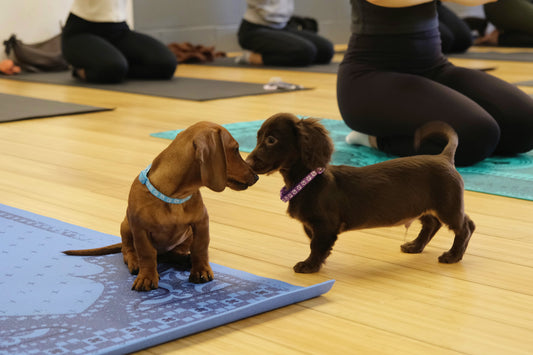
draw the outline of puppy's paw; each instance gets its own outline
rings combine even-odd
[[[212,270],[209,266],[201,270],[197,270],[193,268],[190,273],[189,280],[189,282],[196,283],[205,283],[213,280],[214,279],[214,275]]]
[[[137,277],[134,282],[132,288],[132,290],[141,291],[148,291],[159,288],[158,287],[159,277],[158,272],[153,275],[147,275],[142,273],[137,276]]]
[[[314,273],[319,271],[322,265],[318,264],[310,263],[308,260],[297,263],[293,268],[293,270],[297,273]]]
[[[463,255],[461,254],[456,254],[449,251],[443,253],[438,259],[440,263],[444,263],[449,264],[459,262],[462,258]]]
[[[401,245],[401,251],[405,253],[420,253],[423,251],[424,247],[417,244],[415,241],[410,241],[412,242],[403,243],[405,244]]]
[[[135,254],[131,253],[130,253],[123,256],[124,260],[124,262],[128,267],[129,272],[133,275],[137,275],[139,272],[139,266],[137,258]]]

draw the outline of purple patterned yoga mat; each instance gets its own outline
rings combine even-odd
[[[334,280],[307,287],[296,286],[214,264],[215,281],[204,284],[188,283],[188,272],[178,271],[167,265],[159,265],[160,279],[159,289],[148,292],[130,291],[134,276],[130,275],[119,254],[96,257],[79,257],[63,255],[61,250],[102,246],[118,241],[115,237],[0,204],[0,286],[3,290],[0,299],[0,354],[121,354],[139,350],[304,300],[318,296],[330,290]]]

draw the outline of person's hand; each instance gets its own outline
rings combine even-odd
[[[13,61],[10,59],[6,59],[1,61],[0,62],[0,72],[7,75],[11,75],[20,73],[21,69],[20,67],[15,65]]]

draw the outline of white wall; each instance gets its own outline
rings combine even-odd
[[[72,0],[2,0],[2,9],[0,12],[0,38],[2,45],[0,59],[5,58],[3,41],[9,38],[12,33],[16,34],[19,39],[26,43],[36,43],[54,36],[60,32],[60,23],[64,24],[72,2]]]
[[[453,11],[460,17],[462,18],[467,17],[474,17],[485,18],[484,12],[483,10],[483,6],[473,6],[471,7],[457,4],[449,2],[444,2],[445,6],[450,8]]]
[[[0,44],[13,33],[25,43],[35,43],[50,38],[60,32],[60,24],[64,24],[73,0],[1,0],[2,6],[0,13]],[[325,0],[296,0],[296,13],[300,15],[308,15],[318,18],[321,26],[321,33],[330,37],[336,43],[345,43],[349,37],[349,0]],[[167,3],[176,3],[183,9],[183,4],[190,4],[190,0],[136,0],[136,8],[142,12],[135,15],[140,19],[150,16],[153,12]],[[484,17],[481,5],[471,8],[446,2],[446,4],[461,16],[473,16]],[[165,19],[163,15],[151,21],[140,21],[140,30],[146,30],[157,37],[165,37],[158,33]],[[236,12],[244,10],[244,0],[202,0],[207,2],[214,1],[208,9],[219,2]],[[231,43],[236,42],[235,34],[240,18],[239,14],[239,21],[235,20],[230,29]],[[191,16],[191,10],[189,5],[186,12],[182,11],[166,14],[173,17]],[[159,38],[167,42],[178,40],[194,40],[190,33],[184,38]],[[128,23],[133,27],[133,7],[130,0],[130,7]],[[221,50],[229,50],[235,48],[226,48],[227,42],[221,41]],[[3,43],[0,47],[0,59],[5,58]],[[199,27],[193,20],[193,24],[188,24],[190,28]],[[219,17],[224,18],[223,14],[218,13]],[[199,21],[197,15],[192,17]],[[143,8],[143,4],[149,8]],[[152,29],[151,25],[158,29]],[[156,10],[152,7],[157,5]]]

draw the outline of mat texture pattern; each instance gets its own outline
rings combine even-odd
[[[465,189],[490,194],[529,200],[533,200],[533,150],[528,153],[510,157],[491,157],[473,166],[457,168],[465,181]],[[395,157],[367,147],[350,145],[345,142],[345,138],[351,129],[345,125],[343,121],[327,119],[320,120],[329,131],[335,145],[335,151],[332,158],[332,164],[339,165],[364,166],[381,162]],[[256,134],[263,121],[252,121],[227,124],[224,125],[239,143],[240,150],[244,152],[251,152],[256,144]],[[173,139],[181,130],[153,133],[152,136],[162,138]]]
[[[0,122],[5,122],[21,120],[56,116],[80,114],[87,113],[104,111],[112,109],[55,101],[51,100],[39,99],[23,96],[6,94],[0,93]]]
[[[0,204],[0,286],[3,290],[0,300],[0,354],[123,354],[149,347],[237,320],[321,295],[332,288],[333,280],[307,287],[298,287],[276,280],[261,277],[212,263],[215,281],[199,285],[187,282],[188,272],[177,271],[168,265],[160,265],[160,287],[150,292],[138,292],[130,290],[134,278],[123,263],[121,254],[97,257],[79,257],[63,255],[60,250],[101,246],[118,241],[115,237]]]
[[[203,101],[254,95],[290,92],[297,90],[305,90],[307,89],[284,90],[265,90],[261,84],[231,81],[213,80],[182,77],[175,77],[171,80],[128,80],[119,84],[96,84],[83,82],[72,78],[70,72],[48,72],[44,73],[26,73],[10,76],[9,79],[14,80],[71,86],[81,87],[146,95],[162,97],[198,101]]]

